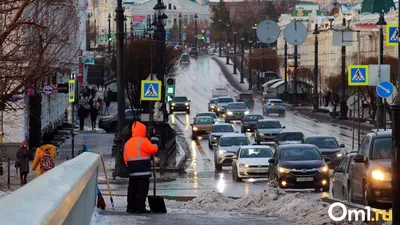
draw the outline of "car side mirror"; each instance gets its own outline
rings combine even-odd
[[[269,164],[275,164],[275,160],[272,158],[268,160]]]
[[[190,124],[190,126],[193,126],[193,124]]]
[[[345,144],[339,144],[341,145],[338,147],[343,148],[345,147]]]
[[[344,169],[341,167],[335,167],[334,170],[335,173],[344,173]]]
[[[188,102],[191,102],[191,100],[188,100]]]
[[[287,127],[283,126],[281,127],[284,129]]]
[[[326,156],[325,161],[327,165],[331,165],[332,163],[331,159],[328,157],[327,158]]]
[[[365,162],[364,157],[363,155],[359,154],[357,154],[354,158],[354,162],[359,163],[364,163]]]
[[[237,159],[239,158],[235,155],[231,157],[233,158],[231,159]]]

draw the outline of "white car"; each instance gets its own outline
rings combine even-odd
[[[268,146],[262,146],[252,145],[250,146],[243,146],[239,149],[237,154],[232,164],[232,172],[233,180],[239,182],[244,178],[267,178],[268,176],[269,163],[268,161],[273,155],[273,150]]]

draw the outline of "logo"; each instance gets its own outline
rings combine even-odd
[[[262,166],[263,165],[258,165],[258,168],[261,168]]]
[[[342,221],[392,221],[392,210],[387,211],[385,210],[375,210],[375,216],[372,216],[371,210],[371,206],[365,206],[364,209],[347,209],[346,205],[340,202],[336,202],[332,204],[331,204],[328,209],[328,215],[330,219],[337,222]],[[337,208],[336,212],[338,212],[335,214],[333,213],[335,208]]]
[[[308,171],[306,169],[302,169],[302,172],[305,173]]]

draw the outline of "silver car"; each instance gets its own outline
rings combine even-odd
[[[245,117],[244,116],[249,114],[249,109],[246,104],[247,103],[241,102],[233,102],[235,103],[231,103],[227,104],[226,109],[225,118],[225,122],[229,122],[232,120],[241,120]]]
[[[218,144],[219,138],[225,134],[231,134],[235,133],[233,125],[229,123],[218,123],[213,125],[212,125],[211,129],[208,135],[208,145],[210,149],[213,149],[213,146]]]
[[[258,144],[261,142],[273,141],[278,135],[279,133],[285,129],[285,127],[281,125],[280,121],[275,119],[265,119],[261,120],[258,120],[255,130],[255,140]]]
[[[232,166],[233,159],[234,159],[241,145],[242,146],[250,145],[250,142],[248,138],[245,134],[226,134],[219,138],[219,140],[218,145],[214,153],[215,170],[217,171],[221,171],[223,166]]]
[[[220,97],[217,99],[217,103],[216,106],[217,110],[216,112],[218,116],[223,115],[225,114],[227,105],[230,103],[234,102],[234,100],[233,98],[228,96],[223,96],[225,97]]]

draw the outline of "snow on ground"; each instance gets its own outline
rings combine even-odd
[[[12,193],[12,191],[6,191],[8,192],[0,191],[0,199],[6,196],[7,195]]]
[[[231,64],[227,65],[225,64],[225,65],[230,73],[231,77],[234,78],[234,79],[238,85],[244,89],[242,90],[247,90],[248,86],[248,83],[245,77],[244,79],[244,83],[240,83],[240,71],[238,67],[237,70],[237,74],[233,74],[233,61],[229,59],[229,63]],[[215,58],[224,63],[227,63],[226,62],[226,57],[218,57],[216,56]]]
[[[320,200],[307,198],[301,193],[287,193],[283,190],[278,188],[267,187],[263,193],[250,195],[250,196],[235,200],[228,198],[217,192],[207,192],[196,198],[178,207],[189,209],[198,209],[214,211],[216,210],[223,211],[238,211],[246,213],[262,215],[273,217],[279,217],[286,220],[295,222],[299,224],[315,225],[328,224],[332,224],[333,221],[331,221],[328,215],[328,210],[329,204],[325,203]],[[335,211],[334,214],[338,215],[339,211]],[[345,223],[336,223],[339,224],[347,224]],[[350,223],[354,225],[358,223]]]

